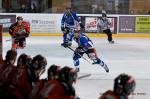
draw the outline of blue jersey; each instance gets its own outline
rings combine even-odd
[[[82,34],[80,34],[79,38],[75,38],[73,39],[77,42],[78,46],[82,47],[84,51],[88,51],[86,50],[94,48],[93,47],[93,43],[86,35]]]
[[[65,12],[62,18],[61,22],[61,26],[64,27],[75,27],[77,21],[78,23],[79,21],[78,17],[75,12],[70,12],[69,14],[66,12]]]

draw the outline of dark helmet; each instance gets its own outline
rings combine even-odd
[[[48,70],[48,80],[50,80],[54,78],[54,79],[57,78],[58,78],[58,73],[60,69],[60,66],[55,65],[51,65]]]
[[[132,76],[122,73],[124,74],[120,74],[119,76],[115,78],[114,83],[114,92],[119,95],[123,96],[127,96],[131,94],[131,92],[132,94],[135,89],[136,84],[134,78]]]
[[[75,82],[77,78],[77,74],[76,70],[67,66],[66,66],[62,68],[59,73],[59,80],[63,82],[70,83],[71,83]]]
[[[8,50],[5,57],[6,62],[8,62],[12,60],[15,60],[17,56],[17,51],[15,50]]]
[[[66,14],[67,16],[71,16],[72,9],[71,6],[67,6],[66,9]]]
[[[22,16],[18,16],[17,18],[17,22],[19,20],[23,20]]]
[[[102,13],[102,17],[107,17],[107,14],[106,13]]]
[[[28,55],[27,55],[24,53],[22,54],[18,57],[17,66],[21,66],[26,65],[27,67],[31,67],[32,62],[32,58]]]
[[[47,61],[46,58],[41,55],[35,55],[37,56],[33,57],[32,64],[32,68],[35,70],[41,69],[45,69],[46,65],[47,65]]]
[[[17,66],[21,66],[26,65],[26,63],[28,55],[27,55],[24,53],[22,54],[18,57]]]

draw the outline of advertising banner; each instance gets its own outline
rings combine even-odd
[[[100,27],[98,25],[98,21],[100,18],[101,17],[96,17],[92,16],[94,17],[85,16],[85,32],[94,33],[102,33],[102,31]],[[117,33],[117,17],[108,17],[108,19],[110,23],[109,28],[110,26],[110,30],[113,32],[111,33]]]
[[[135,33],[135,16],[119,16],[119,33]]]
[[[85,20],[85,32],[98,32],[97,22],[98,18],[96,17],[86,17]]]
[[[16,15],[0,15],[0,24],[4,25],[3,26],[3,32],[8,32],[8,28],[9,30],[10,25],[16,22]]]
[[[60,27],[61,25],[60,26],[61,22],[61,19],[62,15],[60,14],[17,14],[17,16],[21,16],[25,19],[24,20],[30,23],[31,31],[31,32],[36,33],[61,33]]]
[[[146,16],[141,17],[143,16],[140,16],[136,17],[136,27],[135,25],[136,30],[135,28],[136,32],[146,33],[147,31],[149,34],[150,30],[150,17]]]

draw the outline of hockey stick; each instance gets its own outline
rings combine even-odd
[[[83,75],[82,75],[77,78],[78,80],[81,79],[91,76],[91,74],[85,74]]]
[[[69,45],[68,47],[69,49],[75,53],[76,53],[82,58],[90,64],[94,65],[92,64],[94,63],[92,63],[84,57],[78,53],[74,51],[76,50],[72,49]]]
[[[26,36],[20,36],[16,38],[15,39],[25,38],[24,37]],[[7,39],[6,42],[14,40],[13,39],[12,37],[11,39]]]

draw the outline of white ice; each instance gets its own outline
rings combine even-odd
[[[80,73],[88,73],[92,74],[91,76],[83,79],[78,80],[75,85],[76,90],[78,95],[81,99],[97,99],[101,95],[100,94],[109,89],[113,90],[113,79],[118,75],[121,73],[127,73],[133,76],[136,80],[136,89],[133,96],[133,99],[149,99],[150,95],[150,39],[130,38],[116,38],[114,39],[116,43],[114,44],[109,44],[106,39],[107,38],[91,38],[94,43],[96,49],[98,54],[103,61],[106,62],[109,67],[110,71],[110,73],[106,73],[103,68],[97,65],[92,65],[88,63],[84,60],[80,58]],[[52,64],[56,64],[62,66],[69,66],[74,67],[73,64],[72,58],[73,52],[70,50],[66,48],[61,47],[60,45],[62,42],[62,37],[29,37],[27,40],[27,44],[25,49],[20,49],[18,50],[18,54],[25,53],[31,55],[32,57],[38,54],[41,54],[47,58],[49,67]],[[10,39],[10,37],[3,37],[3,58],[5,56],[6,52],[10,49],[11,45],[11,41],[5,41]],[[46,71],[42,76],[41,78],[45,78],[47,74],[46,75]],[[73,48],[77,47],[76,46],[75,42],[73,42]],[[88,58],[87,57],[86,54],[84,57]]]

